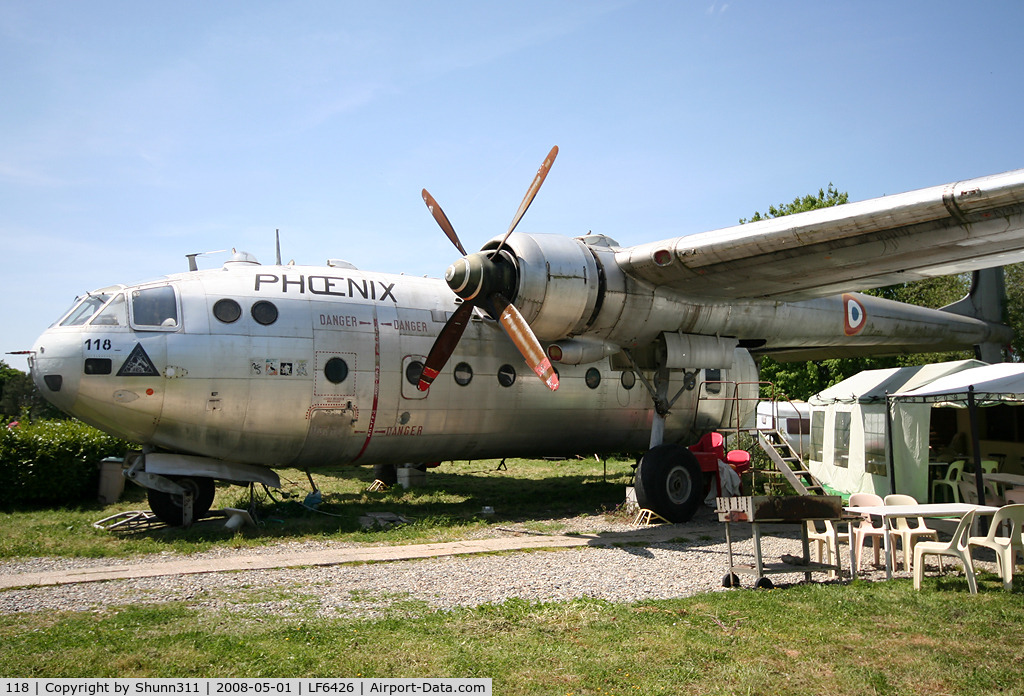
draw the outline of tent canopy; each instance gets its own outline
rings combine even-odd
[[[1024,364],[1016,363],[998,363],[965,370],[939,378],[930,383],[915,389],[907,387],[891,396],[893,401],[916,403],[944,403],[959,405],[966,405],[969,388],[974,387],[975,399],[978,404],[1012,401],[1024,401]]]
[[[808,402],[818,407],[836,403],[883,403],[887,394],[893,394],[899,391],[906,392],[961,371],[969,371],[987,364],[976,360],[964,360],[934,364],[863,371],[811,397]]]

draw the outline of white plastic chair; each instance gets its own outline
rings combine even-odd
[[[1005,504],[1003,493],[1002,486],[993,482],[985,480],[984,485],[987,505],[1000,506]],[[998,462],[993,460],[984,460],[981,462],[983,475],[988,474],[997,473],[999,468]],[[965,481],[972,485],[976,486],[976,480],[974,472],[963,471],[960,476],[961,482]]]
[[[970,479],[964,479],[957,483],[962,501],[971,504],[979,505],[979,500],[976,482],[972,476]],[[985,494],[986,495],[985,504],[992,506],[1001,506],[1005,504],[1005,500],[1001,496],[997,494],[991,483],[986,481],[984,484]]]
[[[994,516],[987,537],[969,537],[969,546],[980,546],[992,549],[996,553],[997,569],[1003,581],[1004,590],[1012,590],[1012,580],[1017,552],[1024,552],[1024,540],[1022,540],[1022,525],[1024,525],[1024,503],[1003,506]],[[1009,536],[995,536],[1004,521],[1010,524]]]
[[[870,515],[862,515],[861,524],[853,529],[854,537],[854,567],[851,572],[855,573],[860,570],[863,541],[867,538],[872,538],[875,565],[879,564],[881,542],[884,538],[885,532],[884,526],[875,527]],[[884,505],[883,499],[875,494],[865,493],[851,494],[850,501],[850,507],[875,507]]]
[[[940,557],[939,565],[941,573],[941,555],[947,555],[959,558],[963,565],[971,594],[977,594],[977,585],[969,549],[969,533],[976,514],[972,509],[962,518],[949,543],[920,541],[914,548],[913,573],[915,591],[920,589],[925,567],[923,558],[927,555],[936,555]]]
[[[972,481],[960,480],[958,484],[961,500],[967,504],[976,505],[980,504],[976,484]],[[973,527],[971,533],[977,533],[978,520],[976,519]]]
[[[959,490],[957,485],[965,462],[964,460],[956,460],[950,464],[947,469],[945,478],[933,480],[931,484],[931,497],[933,502],[939,502],[937,495],[937,489],[947,486],[950,490],[950,495],[954,502],[960,503]]]
[[[816,543],[817,551],[817,559],[819,563],[833,564],[833,557],[838,558],[838,544],[844,542],[849,543],[850,537],[848,533],[838,532],[831,520],[824,520],[825,532],[817,531],[815,520],[807,520],[807,530],[808,540]],[[830,577],[835,577],[835,571],[830,571]]]
[[[936,531],[927,527],[923,518],[918,515],[915,527],[909,524],[909,518],[903,517],[892,518],[896,528],[889,530],[894,543],[899,538],[903,551],[904,569],[909,572],[913,572],[912,563],[913,549],[920,539],[930,539],[938,542],[938,536]],[[891,494],[884,497],[885,505],[917,505],[918,501],[909,495]],[[894,549],[893,553],[894,565],[896,555]]]
[[[1004,491],[1004,496],[1006,504],[1024,504],[1024,488],[1011,488]]]

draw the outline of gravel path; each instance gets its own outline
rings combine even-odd
[[[413,614],[518,598],[535,602],[590,597],[619,602],[680,597],[708,591],[720,591],[727,560],[724,527],[704,512],[690,523],[675,526],[679,537],[668,543],[618,547],[584,547],[550,551],[510,552],[497,555],[461,556],[371,564],[310,567],[160,577],[0,591],[0,614],[46,611],[98,611],[122,604],[180,602],[207,609],[239,612],[255,619],[270,614],[304,618],[339,616],[374,617],[396,611]],[[0,564],[1,574],[167,561],[176,555],[165,553],[129,559],[35,558]],[[222,548],[187,558],[222,558],[234,555],[360,546],[327,542],[306,542],[237,550]],[[784,554],[801,555],[798,527],[787,527],[784,536],[762,536],[762,551],[766,562],[776,562]],[[568,531],[590,532],[632,529],[590,516],[556,521]],[[736,563],[753,563],[753,546],[747,525],[733,525]],[[535,534],[519,524],[489,529],[492,536],[512,536],[514,531]],[[771,576],[776,585],[804,581],[802,572]],[[884,570],[875,570],[863,577],[874,580],[884,579]],[[750,587],[754,578],[742,576],[743,586]],[[814,574],[815,581],[827,581],[825,574]]]

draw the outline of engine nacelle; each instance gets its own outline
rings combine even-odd
[[[576,365],[593,363],[615,354],[621,350],[620,346],[599,339],[573,338],[560,340],[548,346],[547,353],[551,360],[558,363]]]
[[[592,320],[599,303],[602,289],[598,266],[591,250],[579,240],[559,235],[513,233],[504,244],[513,251],[516,258],[517,287],[514,303],[541,341],[554,341],[581,333]],[[496,248],[501,238],[495,238],[484,245],[483,250]]]

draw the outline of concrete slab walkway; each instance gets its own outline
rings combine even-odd
[[[680,525],[660,525],[629,532],[607,532],[589,535],[523,535],[476,540],[396,546],[379,546],[289,553],[240,555],[213,559],[194,559],[184,558],[170,561],[136,562],[61,571],[0,575],[0,590],[21,587],[46,586],[162,576],[310,566],[326,566],[350,563],[399,561],[435,557],[534,549],[655,543],[668,541],[686,532],[693,534],[693,528]]]

